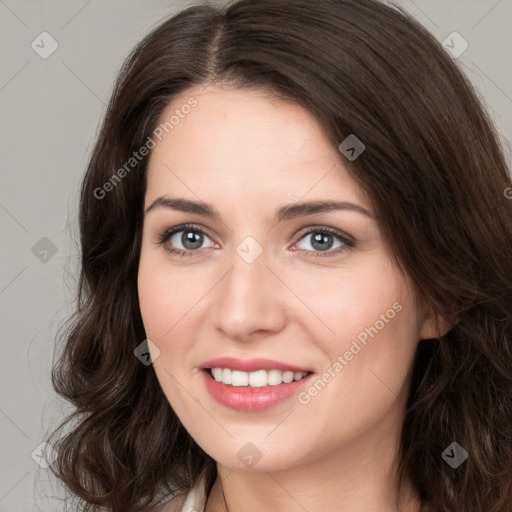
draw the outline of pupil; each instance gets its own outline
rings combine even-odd
[[[195,232],[189,231],[184,233],[182,236],[182,242],[185,248],[190,249],[195,249],[199,248],[202,244],[203,240],[202,238],[202,234]]]
[[[317,233],[315,236],[314,234],[312,246],[316,249],[320,250],[321,251],[328,249],[331,244],[327,242],[332,242],[332,236],[327,234],[321,233]]]

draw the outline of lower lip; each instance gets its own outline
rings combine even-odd
[[[296,395],[305,387],[309,380],[314,374],[311,374],[297,381],[272,386],[256,387],[234,387],[217,381],[212,377],[209,369],[202,371],[205,381],[206,387],[211,396],[221,404],[232,409],[251,412],[264,410],[277,405]]]

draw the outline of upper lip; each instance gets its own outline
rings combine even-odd
[[[283,371],[304,372],[312,372],[312,370],[302,367],[264,358],[258,358],[247,360],[242,360],[230,357],[223,357],[206,361],[201,364],[201,368],[227,368],[240,371],[249,372],[260,370],[270,370],[275,369]]]

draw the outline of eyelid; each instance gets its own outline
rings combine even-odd
[[[184,230],[197,231],[202,232],[209,235],[209,229],[201,225],[193,223],[184,223],[182,224],[175,225],[169,228],[164,228],[161,232],[161,236],[168,236],[180,231]]]

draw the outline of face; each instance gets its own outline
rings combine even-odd
[[[162,124],[179,109],[179,121],[160,136],[149,160],[142,246],[138,278],[140,307],[147,337],[151,342],[154,369],[167,399],[189,433],[208,454],[225,466],[248,469],[247,454],[258,456],[257,470],[286,469],[348,449],[364,439],[387,439],[399,429],[413,356],[419,338],[432,337],[431,324],[417,303],[412,283],[393,264],[370,203],[344,167],[344,156],[331,144],[315,118],[302,108],[256,91],[209,87],[188,90],[173,102],[162,115]],[[236,386],[214,381],[204,366],[227,368],[216,372]],[[294,369],[313,372],[297,381],[286,382]],[[242,364],[255,359],[271,360],[248,366]],[[236,360],[207,363],[215,358],[232,358]],[[241,368],[249,369],[249,388]],[[201,208],[192,203],[207,203],[211,211]]]

